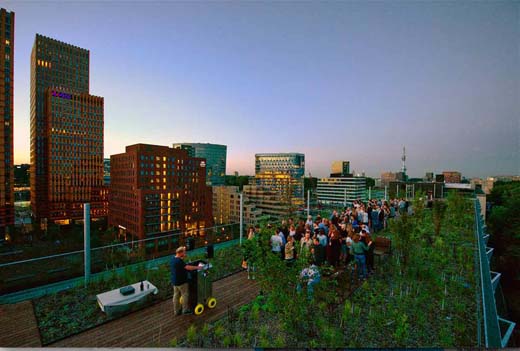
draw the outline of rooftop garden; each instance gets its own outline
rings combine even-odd
[[[79,287],[63,291],[33,300],[35,313],[43,345],[46,345],[105,323],[113,319],[123,317],[121,313],[109,317],[101,311],[98,305],[96,295],[108,291],[141,281],[150,280],[158,289],[158,295],[150,295],[145,304],[138,304],[124,314],[134,311],[171,298],[172,294],[169,263],[162,264],[148,269],[148,265],[145,261],[135,269],[125,268],[123,275],[114,273],[101,280],[92,281],[87,288]],[[212,280],[217,280],[240,270],[242,256],[236,245],[227,248],[216,250],[212,263],[214,267],[211,274]],[[189,261],[203,259],[203,254],[198,255],[189,255]]]
[[[256,240],[250,242],[257,271],[257,277],[263,293],[250,303],[230,312],[226,318],[197,329],[191,325],[186,337],[172,340],[171,346],[200,347],[439,347],[477,347],[477,308],[475,294],[475,241],[473,228],[474,214],[471,202],[451,194],[446,201],[433,203],[432,209],[425,209],[420,193],[413,202],[413,216],[404,214],[390,224],[389,228],[380,234],[392,238],[393,254],[385,260],[376,263],[376,274],[363,282],[352,282],[350,268],[335,270],[325,267],[320,268],[322,277],[311,296],[297,286],[302,284],[299,272],[310,264],[304,254],[292,265],[287,265],[276,255],[271,254],[268,242],[271,232],[263,230]]]
[[[432,208],[426,209],[419,193],[412,205],[413,215],[404,214],[390,222],[388,228],[374,235],[386,236],[392,240],[392,254],[375,261],[375,274],[365,281],[358,280],[352,265],[335,269],[326,265],[319,267],[321,279],[314,287],[314,292],[309,294],[305,283],[301,278],[301,271],[309,265],[309,256],[301,254],[293,264],[288,265],[270,251],[269,240],[273,230],[263,227],[255,240],[245,240],[241,251],[235,247],[215,251],[213,280],[239,271],[244,251],[249,255],[256,268],[256,278],[261,288],[261,294],[248,304],[228,311],[226,318],[198,327],[192,325],[185,334],[171,340],[170,346],[197,347],[468,347],[477,347],[477,308],[475,295],[474,214],[471,202],[454,195],[441,202],[434,202]],[[77,288],[33,300],[43,345],[47,345],[58,340],[91,328],[111,320],[98,308],[95,294],[147,279],[159,288],[159,294],[152,297],[152,302],[163,301],[171,297],[169,265],[165,264],[151,269],[144,262],[139,268],[92,283],[88,288]],[[203,257],[189,257],[193,261]]]

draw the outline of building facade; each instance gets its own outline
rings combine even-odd
[[[258,187],[276,192],[280,194],[282,202],[289,205],[293,209],[303,205],[304,201],[304,185],[305,163],[305,158],[304,154],[298,153],[275,153],[271,154],[255,154],[255,183]]]
[[[350,172],[350,162],[348,161],[334,161],[332,164],[331,168],[331,172],[330,176],[333,177],[351,177],[352,175]]]
[[[212,226],[212,199],[211,188],[206,185],[206,178],[205,159],[189,157],[187,151],[157,145],[137,144],[125,147],[127,152],[111,156],[111,179],[109,211],[109,226],[116,227],[124,230],[129,237],[136,239],[145,239],[162,233],[180,231],[201,234],[205,228]]]
[[[494,183],[496,182],[496,178],[492,177],[488,177],[485,179],[475,178],[471,179],[470,183],[475,190],[479,187],[480,187],[485,194],[489,195],[494,187]]]
[[[227,146],[223,145],[204,143],[182,143],[178,144],[174,144],[173,147],[185,150],[187,151],[189,156],[192,157],[202,158],[206,159],[206,184],[212,186],[225,185],[227,150]]]
[[[389,183],[397,180],[397,176],[396,173],[390,172],[384,172],[382,173],[381,174],[381,185],[382,187],[390,185],[389,184]]]
[[[91,209],[91,216],[95,218],[106,217],[108,209],[108,189],[103,186],[103,158],[104,102],[103,98],[90,95],[87,93],[75,94],[48,88],[44,105],[47,124],[45,129],[47,166],[47,177],[48,199],[47,204],[49,220],[66,224],[71,220],[83,218],[83,204],[89,202]]]
[[[213,216],[215,224],[221,224],[240,223],[240,195],[238,186],[212,186],[213,198]],[[258,219],[262,214],[261,210],[257,209],[255,204],[252,203],[244,193],[243,198],[243,213],[244,225],[251,226],[257,224]]]
[[[352,203],[353,201],[358,200],[367,201],[366,186],[366,177],[332,177],[330,178],[319,178],[316,192],[318,201],[325,204],[341,204],[345,206]]]
[[[260,211],[258,215],[278,218],[286,216],[291,212],[291,207],[282,197],[282,195],[275,190],[256,185],[245,185],[243,189],[244,196],[247,198],[247,203],[255,206],[256,209]]]
[[[444,182],[449,183],[461,183],[461,173],[456,171],[443,171],[444,181]]]
[[[108,207],[108,190],[103,185],[104,119],[104,101],[102,97],[89,95],[89,51],[60,41],[37,34],[31,53],[31,78],[30,91],[31,163],[30,178],[32,211],[41,223],[49,222],[66,223],[83,217],[83,203],[91,203],[91,217],[97,218],[106,216]]]
[[[15,14],[2,8],[0,11],[0,81],[4,88],[0,89],[0,114],[2,121],[0,128],[0,232],[0,237],[4,238],[5,234],[9,231],[9,227],[14,225],[15,214],[14,213],[14,161],[13,126],[14,96],[13,82],[14,74],[14,36]]]

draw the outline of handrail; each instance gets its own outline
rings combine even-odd
[[[475,198],[475,233],[478,247],[480,272],[480,276],[482,299],[482,307],[484,318],[485,348],[502,348],[507,346],[509,339],[516,324],[512,322],[499,317],[496,306],[495,291],[493,285],[498,283],[497,281],[493,282],[488,253],[488,249],[484,241],[484,237],[488,234],[483,231],[483,221],[480,214],[480,202]],[[500,323],[508,324],[508,329],[503,337],[501,332]]]
[[[188,229],[183,232],[178,230],[173,231],[169,234],[151,237],[144,239],[139,240],[135,240],[98,247],[92,248],[91,251],[97,251],[121,246],[134,245],[142,242],[153,241],[158,239],[162,239],[181,235],[184,233],[189,233],[194,231],[197,229]],[[0,264],[0,268],[19,264],[32,262],[66,256],[71,255],[84,253],[84,250],[78,250],[76,251],[71,251],[63,253],[46,256],[43,256],[24,260],[16,261]],[[231,223],[229,224],[224,224],[211,227],[204,228],[205,231],[217,228],[230,227],[228,226],[238,225],[238,223]]]

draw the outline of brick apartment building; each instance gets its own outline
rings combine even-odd
[[[111,168],[111,179],[109,209],[109,226],[117,227],[125,231],[126,235],[134,239],[144,239],[168,232],[179,232],[203,235],[205,228],[212,226],[212,188],[206,185],[206,159],[190,157],[186,150],[176,149],[164,146],[141,144],[127,146],[125,153],[112,155],[110,160]]]

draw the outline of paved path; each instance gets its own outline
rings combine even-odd
[[[251,301],[259,292],[258,284],[254,281],[247,279],[247,272],[240,272],[213,283],[213,293],[217,300],[217,306],[211,310],[206,307],[204,313],[199,316],[191,315],[174,317],[173,312],[173,305],[171,299],[159,303],[155,305],[133,313],[76,335],[49,345],[53,347],[168,347],[171,339],[184,337],[187,329],[192,324],[201,325],[206,322],[214,321],[225,316],[229,307],[237,307]]]

